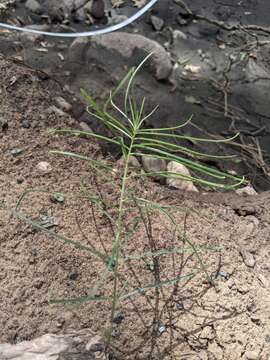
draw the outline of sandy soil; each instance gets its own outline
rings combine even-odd
[[[234,194],[204,194],[194,197],[149,181],[142,184],[138,181],[132,184],[135,194],[163,204],[180,207],[182,211],[173,211],[179,225],[193,245],[209,246],[201,255],[209,273],[215,280],[215,287],[209,285],[204,274],[200,271],[190,280],[184,279],[173,286],[164,286],[159,295],[155,290],[147,291],[144,295],[132,297],[119,303],[120,320],[114,325],[112,359],[257,359],[266,360],[270,358],[269,240],[270,226],[269,216],[270,194],[266,192],[251,198],[242,198]],[[113,229],[100,211],[82,196],[78,196],[82,179],[89,194],[97,196],[99,191],[103,194],[111,216],[115,215],[114,206],[118,198],[118,178],[121,168],[117,167],[112,179],[107,176],[94,176],[85,162],[59,157],[48,153],[53,148],[81,153],[103,162],[98,145],[84,138],[55,136],[49,135],[47,129],[58,127],[78,127],[76,121],[66,114],[59,115],[51,108],[55,103],[51,80],[42,78],[42,74],[34,72],[20,65],[0,59],[1,122],[0,135],[1,160],[0,165],[0,200],[13,208],[23,192],[29,188],[48,190],[50,193],[30,192],[20,204],[19,212],[38,223],[52,217],[56,224],[50,229],[100,251],[110,251]],[[0,209],[0,320],[0,341],[14,343],[34,338],[46,333],[64,333],[70,330],[90,329],[92,333],[102,335],[108,323],[110,304],[102,301],[84,303],[79,305],[49,305],[48,300],[53,298],[68,299],[89,295],[105,269],[105,264],[87,253],[36,230],[28,224],[8,215],[6,211]],[[151,223],[152,243],[146,235],[143,221],[139,221],[135,234],[131,235],[124,248],[125,254],[135,255],[146,251],[173,247],[184,248],[189,247],[177,237],[165,218],[153,211],[145,221]],[[199,267],[194,254],[189,253],[158,257],[159,281],[167,281],[177,275],[186,276]],[[129,291],[155,281],[150,267],[152,259],[127,262],[121,265],[122,274],[120,280]],[[110,293],[112,285],[111,274],[97,295],[104,296]],[[50,194],[55,191],[66,193],[64,203],[54,202]],[[47,172],[39,171],[38,164],[42,161],[48,162],[52,168]],[[129,229],[138,214],[135,210],[124,222]],[[244,262],[241,253],[247,256]]]

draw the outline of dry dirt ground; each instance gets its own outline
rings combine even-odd
[[[200,255],[215,285],[211,287],[192,252],[131,261],[120,264],[119,284],[127,292],[157,281],[166,283],[160,292],[152,288],[123,300],[118,306],[119,312],[114,324],[111,359],[257,359],[265,360],[270,359],[269,237],[270,231],[270,193],[264,193],[252,198],[241,197],[235,194],[203,194],[192,196],[149,181],[133,181],[132,186],[134,194],[165,205],[174,206],[173,214],[181,231],[193,245],[207,247]],[[0,58],[0,201],[14,208],[21,194],[29,188],[66,193],[64,203],[57,202],[48,192],[30,192],[20,204],[18,211],[29,219],[38,222],[55,222],[49,230],[73,239],[90,248],[106,252],[110,250],[114,228],[92,201],[102,193],[107,211],[114,217],[118,191],[120,167],[115,165],[115,171],[108,176],[94,175],[86,162],[49,154],[50,149],[58,149],[86,154],[99,161],[103,159],[98,145],[85,138],[47,134],[48,128],[78,127],[76,120],[50,107],[55,106],[53,81],[20,65]],[[103,335],[110,316],[110,303],[101,301],[89,302],[79,304],[49,304],[48,299],[71,299],[89,295],[105,270],[105,265],[89,253],[34,229],[30,225],[11,216],[4,210],[0,210],[0,342],[18,343],[48,333],[62,334],[70,330],[88,329],[94,334]],[[152,210],[141,219],[137,209],[124,220],[127,230],[139,218],[135,233],[131,233],[124,247],[125,255],[137,255],[147,251],[175,248],[189,249],[188,243],[183,243],[164,217]],[[109,295],[112,285],[112,275],[110,274],[98,292],[99,297]],[[37,167],[41,161],[49,162],[51,168],[44,172]],[[168,281],[181,276],[181,281],[169,285]],[[145,226],[151,235],[145,236]],[[188,275],[196,271],[195,277]],[[159,268],[153,271],[153,264]]]

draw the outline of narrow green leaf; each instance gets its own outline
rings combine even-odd
[[[33,227],[33,228],[43,232],[50,236],[67,244],[73,245],[75,247],[83,251],[85,251],[96,257],[100,259],[104,262],[108,262],[108,258],[107,255],[100,252],[101,251],[94,250],[88,247],[83,245],[78,242],[68,238],[62,235],[60,235],[49,229],[30,219],[23,214],[13,209],[6,206],[5,205],[5,210],[6,210],[12,215],[16,218]]]

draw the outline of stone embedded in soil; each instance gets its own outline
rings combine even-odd
[[[120,324],[124,321],[125,317],[123,313],[121,312],[120,312],[114,317],[113,322],[116,324]]]
[[[17,148],[10,150],[10,154],[15,157],[23,153],[23,149]]]
[[[168,163],[167,170],[168,172],[175,173],[168,176],[166,181],[168,186],[171,186],[175,188],[180,189],[184,191],[189,191],[198,192],[198,190],[191,181],[186,180],[187,177],[188,179],[191,175],[189,171],[185,166],[174,161],[172,161]]]
[[[21,123],[21,127],[27,129],[29,129],[31,126],[30,122],[26,119],[23,119]]]
[[[105,5],[103,0],[93,0],[87,2],[83,9],[84,9],[85,12],[88,13],[94,17],[94,18],[99,19],[103,18],[105,14]]]
[[[162,334],[165,332],[166,332],[166,326],[164,325],[160,325],[158,329],[159,333]]]
[[[256,263],[256,261],[255,257],[252,253],[247,250],[242,248],[240,251],[240,253],[242,257],[244,263],[247,267],[254,268]]]
[[[8,129],[8,122],[4,119],[0,117],[0,129],[2,132],[6,132]]]
[[[184,310],[184,304],[182,303],[176,303],[176,310]]]
[[[162,172],[166,171],[167,165],[165,160],[156,158],[152,156],[148,155],[144,155],[143,157],[142,155],[142,164],[145,171],[149,173],[156,172]],[[159,174],[155,175],[152,176],[158,179],[162,177],[157,175]]]
[[[161,31],[164,26],[164,20],[156,16],[153,15],[150,17],[152,25],[154,29],[154,30],[159,31]]]
[[[239,195],[244,196],[252,196],[257,195],[257,193],[254,188],[250,185],[247,186],[239,189],[238,188],[235,192]]]
[[[73,271],[69,273],[68,278],[73,281],[77,280],[79,276],[79,273],[77,271]]]
[[[262,274],[258,274],[257,277],[259,282],[262,287],[267,288],[268,288],[269,284],[269,282]]]
[[[52,167],[49,163],[45,161],[42,161],[38,163],[36,167],[37,169],[38,170],[43,173],[45,174],[50,172],[52,171]]]
[[[129,161],[129,166],[136,168],[140,168],[141,165],[140,164],[138,160],[135,156],[130,156]],[[121,167],[124,165],[124,160],[123,155],[121,158],[117,160],[117,164],[120,168]]]
[[[260,352],[258,351],[246,351],[244,355],[244,359],[249,360],[259,360],[260,358]]]
[[[209,340],[213,340],[215,337],[215,333],[212,327],[210,326],[205,326],[202,331],[200,335],[200,338]]]
[[[58,107],[65,112],[67,112],[71,111],[72,107],[72,105],[67,102],[63,97],[59,96],[55,98],[55,101]]]

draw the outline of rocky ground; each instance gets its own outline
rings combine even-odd
[[[108,197],[112,212],[117,196],[110,179],[94,176],[86,163],[53,155],[48,152],[53,149],[78,152],[102,161],[112,162],[116,185],[121,166],[116,160],[120,155],[115,148],[105,148],[84,138],[49,135],[46,130],[57,127],[90,128],[103,132],[103,127],[85,112],[85,104],[79,96],[79,88],[85,88],[94,95],[97,101],[102,102],[131,66],[138,64],[148,51],[156,50],[156,54],[138,76],[136,92],[138,96],[146,96],[149,110],[158,103],[160,109],[149,121],[148,126],[172,125],[181,122],[194,115],[192,122],[184,129],[185,134],[224,138],[240,132],[240,137],[224,146],[209,145],[202,147],[195,143],[185,143],[193,149],[213,153],[238,155],[235,161],[202,161],[218,169],[234,171],[247,177],[258,191],[269,189],[269,63],[269,19],[264,15],[269,7],[267,1],[205,1],[202,7],[200,1],[186,1],[186,7],[179,6],[180,1],[160,1],[152,12],[126,31],[90,39],[65,40],[15,33],[0,29],[0,157],[0,201],[13,208],[21,194],[29,188],[43,191],[28,194],[18,209],[27,218],[46,225],[49,229],[87,245],[109,250],[111,246],[111,229],[98,211],[87,201],[70,195],[78,194],[82,180],[91,194],[98,195],[100,188]],[[203,273],[179,283],[177,287],[164,286],[156,311],[157,295],[154,291],[122,302],[116,319],[110,359],[230,359],[270,360],[269,215],[270,195],[267,191],[251,197],[240,196],[235,193],[206,193],[202,188],[196,195],[170,189],[156,182],[132,183],[140,196],[182,209],[174,214],[181,228],[195,245],[208,246],[201,255],[215,283],[215,287],[210,287]],[[56,335],[69,334],[67,338],[77,338],[70,349],[61,342],[64,353],[58,359],[71,360],[105,357],[101,338],[109,318],[109,304],[103,302],[85,303],[81,305],[49,305],[48,300],[54,298],[71,298],[88,295],[105,267],[85,252],[52,238],[0,210],[0,343],[18,344],[50,333]],[[89,6],[71,11],[69,1],[1,1],[0,18],[21,26],[35,25],[42,29],[60,31],[89,30],[91,24],[98,27],[119,21],[134,11],[139,2],[125,1],[119,8],[105,1],[105,13],[98,17]],[[193,256],[188,253],[183,255],[165,256],[160,259],[161,279],[166,281],[177,274],[186,275],[199,266]],[[164,219],[155,213],[151,222],[156,249],[183,246]],[[151,264],[138,260],[127,269],[125,280],[131,290],[153,282]],[[142,224],[124,250],[132,255],[151,249]],[[0,359],[19,359],[39,359],[28,350],[10,350],[8,345],[0,345]],[[110,277],[99,295],[105,295],[111,288]],[[46,335],[42,340],[43,346],[58,340]],[[54,192],[65,193],[64,199],[55,196]],[[133,217],[126,219],[129,227]]]
[[[84,138],[55,136],[49,135],[46,130],[57,127],[78,127],[78,122],[66,112],[72,110],[56,97],[63,95],[61,86],[40,72],[33,71],[23,65],[0,59],[1,123],[0,199],[13,208],[21,194],[29,188],[44,191],[29,193],[20,205],[18,211],[28,217],[28,224],[9,215],[6,211],[0,210],[1,243],[0,288],[0,341],[20,346],[14,350],[7,345],[0,345],[0,359],[25,359],[39,359],[37,354],[33,355],[30,345],[20,343],[49,333],[57,335],[68,334],[67,340],[72,338],[72,355],[63,337],[58,347],[56,337],[50,338],[46,337],[37,342],[44,353],[52,349],[62,349],[61,359],[92,359],[104,356],[101,337],[109,317],[109,304],[105,302],[90,302],[79,305],[49,305],[48,300],[54,298],[71,298],[88,295],[104,270],[103,265],[87,253],[33,229],[29,224],[30,220],[47,225],[49,229],[87,245],[103,250],[99,238],[103,238],[103,245],[108,250],[111,246],[110,228],[95,208],[95,222],[89,201],[69,195],[77,194],[82,180],[90,194],[97,194],[97,189],[101,189],[112,205],[117,198],[110,179],[101,177],[94,178],[86,163],[79,161],[55,156],[49,153],[52,148],[76,152],[90,156],[100,161],[105,161],[98,145]],[[113,333],[113,348],[110,354],[110,359],[256,359],[266,360],[270,358],[269,237],[270,230],[269,214],[270,194],[265,192],[253,197],[241,197],[234,193],[222,194],[184,193],[150,181],[143,184],[134,183],[139,195],[160,203],[180,208],[180,212],[173,211],[179,226],[196,246],[208,246],[201,255],[215,284],[212,288],[201,271],[190,280],[185,280],[172,287],[164,286],[156,311],[156,294],[154,290],[121,302]],[[186,276],[198,265],[193,255],[187,254],[161,257],[159,265],[161,280],[170,279],[176,273]],[[173,233],[164,218],[154,213],[151,223],[156,249],[185,246]],[[132,289],[152,282],[153,274],[147,263],[135,260],[126,270],[125,280]],[[126,252],[135,255],[150,248],[142,224],[124,248]],[[110,277],[99,295],[104,295],[111,289]],[[52,197],[53,192],[64,192],[64,199]],[[115,185],[121,167],[115,166]],[[126,219],[128,226],[133,217]]]

